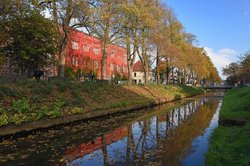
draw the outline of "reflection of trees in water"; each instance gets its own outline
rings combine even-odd
[[[135,123],[127,125],[126,145],[125,160],[123,164],[128,165],[143,165],[147,163],[153,162],[164,165],[180,165],[183,157],[187,151],[188,147],[190,147],[193,139],[199,135],[201,135],[204,129],[208,126],[211,119],[218,106],[218,100],[200,100],[198,101],[194,101],[180,107],[177,107],[163,114],[137,121],[136,123],[140,131],[133,131]],[[104,165],[111,165],[117,163],[114,161],[110,162],[109,159],[107,147],[107,142],[110,142],[104,134],[102,137],[102,152],[104,161],[103,162]],[[122,155],[116,159],[119,160],[123,160]],[[136,138],[135,134],[139,134]]]
[[[155,123],[155,134],[149,129],[152,128],[152,119],[148,119],[140,122],[139,125],[141,129],[141,134],[137,142],[137,145],[131,143],[136,142],[134,136],[132,129],[132,125],[128,127],[128,137],[126,161],[126,165],[135,164],[139,164],[139,165],[151,162],[154,162],[150,164],[175,165],[181,165],[181,161],[188,149],[192,144],[192,140],[203,133],[205,127],[207,128],[218,106],[218,100],[205,101],[207,100],[201,100],[199,101],[195,101],[181,107],[176,108],[169,112],[164,115],[166,119],[162,119],[162,115],[160,116],[156,116]],[[150,148],[149,149],[148,144],[152,144],[152,138],[156,139],[155,140],[155,146]],[[164,120],[165,124],[165,128],[160,127],[160,125]],[[165,133],[162,135],[159,133]],[[142,147],[139,149],[137,148]]]
[[[86,153],[82,151],[82,145],[93,144],[100,144],[99,148],[100,148],[103,159],[102,163],[105,165],[113,165],[117,164],[116,161],[112,161],[112,156],[110,156],[109,150],[115,150],[106,147],[119,140],[124,139],[126,146],[124,149],[124,154],[118,155],[115,160],[119,161],[119,165],[143,165],[152,162],[160,162],[165,166],[167,162],[170,165],[176,165],[180,164],[181,157],[185,154],[184,150],[191,145],[192,139],[200,135],[207,126],[218,105],[218,101],[199,100],[190,102],[188,104],[175,108],[170,111],[165,111],[161,109],[140,114],[141,116],[133,116],[129,120],[128,115],[114,119],[112,122],[106,120],[103,125],[99,121],[86,127],[80,126],[75,126],[73,131],[70,127],[64,127],[69,129],[61,131],[52,130],[53,133],[44,133],[40,135],[34,136],[35,138],[28,139],[22,142],[14,148],[20,153],[20,157],[14,156],[17,160],[21,159],[21,154],[28,154],[26,159],[23,159],[24,163],[31,163],[32,161],[36,161],[35,153],[29,152],[23,148],[19,149],[24,145],[28,145],[28,141],[38,145],[28,149],[45,152],[39,157],[42,157],[50,163],[58,163],[59,159],[63,158],[62,162],[66,160],[70,163],[77,159],[83,158]],[[72,150],[72,154],[66,154],[68,150]],[[106,137],[112,133],[113,138]],[[124,130],[124,134],[120,134],[120,130]],[[168,108],[173,105],[169,102]],[[135,125],[139,130],[140,131],[135,130]],[[11,150],[9,150],[9,154],[12,154]],[[51,137],[51,141],[47,139]],[[93,147],[93,151],[97,150]],[[100,140],[95,140],[100,137]],[[66,148],[67,150],[61,150]]]
[[[170,130],[169,133],[167,141],[162,148],[162,152],[159,159],[162,165],[181,165],[182,158],[184,157],[187,152],[188,154],[188,148],[191,147],[192,141],[195,138],[203,133],[205,128],[207,128],[218,106],[218,100],[213,100],[208,102],[210,104],[205,104],[206,102],[207,101],[203,100],[198,102],[193,103],[194,109],[188,109],[187,113],[191,111],[192,116],[190,116],[188,120],[184,123],[180,123],[178,128],[175,129],[177,130]]]

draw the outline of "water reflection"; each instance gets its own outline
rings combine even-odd
[[[131,113],[106,120],[102,120],[85,123],[81,123],[77,125],[64,127],[48,131],[14,139],[3,140],[0,144],[0,165],[30,165],[34,164],[49,165],[116,165],[182,165],[183,158],[190,154],[192,149],[192,141],[197,137],[203,134],[205,129],[207,128],[219,104],[219,98],[211,98],[195,99],[184,104],[173,103],[150,110],[145,110],[135,113]]]

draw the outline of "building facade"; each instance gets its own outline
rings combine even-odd
[[[137,61],[134,65],[133,68],[133,72],[132,77],[134,85],[135,84],[143,84],[145,83],[145,79],[143,67],[141,61]],[[149,83],[153,83],[154,81],[153,73],[150,70],[148,80]]]
[[[75,72],[80,69],[86,74],[92,72],[96,75],[97,79],[101,79],[101,65],[103,53],[102,47],[103,45],[101,40],[93,36],[91,36],[79,31],[75,30],[70,33],[68,44],[66,51],[67,56],[66,57],[66,67],[72,67]],[[117,45],[111,44],[108,48],[108,55],[106,61],[106,69],[104,77],[105,80],[109,80],[115,77],[116,74],[120,74],[122,76],[127,76],[128,74],[127,66],[126,49]]]
[[[66,49],[66,59],[65,66],[72,68],[75,73],[80,69],[85,74],[94,73],[97,79],[101,79],[101,63],[103,54],[102,47],[103,45],[101,40],[93,36],[90,36],[80,31],[76,30],[72,30],[69,36],[68,43]],[[108,48],[108,55],[106,61],[106,69],[104,79],[109,80],[115,77],[116,74],[121,74],[119,75],[128,77],[127,62],[126,53],[126,49],[117,45],[110,44]],[[8,60],[7,63],[0,67],[0,75],[11,75],[20,74],[20,73],[15,66],[10,66]],[[49,77],[58,75],[57,69],[58,70],[56,65],[52,65],[42,69]]]

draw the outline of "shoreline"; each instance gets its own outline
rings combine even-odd
[[[222,165],[245,165],[250,162],[249,157],[250,153],[249,149],[250,145],[250,111],[249,113],[250,104],[249,100],[250,96],[250,87],[239,87],[241,88],[236,88],[229,91],[224,96],[219,118],[219,125],[213,132],[209,142],[209,147],[207,152],[205,155],[206,162],[205,165],[207,166]]]
[[[74,123],[82,121],[87,121],[100,118],[104,118],[108,116],[116,116],[120,114],[123,114],[134,111],[138,111],[142,109],[146,109],[150,108],[171,102],[191,98],[191,97],[203,95],[201,92],[200,94],[192,95],[182,96],[179,98],[175,98],[171,100],[162,99],[157,101],[150,102],[131,105],[124,107],[113,108],[107,109],[101,109],[97,111],[92,110],[81,114],[69,115],[64,117],[64,116],[54,119],[45,119],[31,122],[22,124],[20,125],[8,125],[0,127],[0,137],[4,138],[18,135],[27,134],[36,131],[40,131],[56,127],[73,124]]]

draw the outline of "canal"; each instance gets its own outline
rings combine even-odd
[[[0,143],[0,165],[64,165],[68,166],[89,165],[97,166],[102,165],[165,165],[173,166],[180,165],[204,165],[204,154],[208,147],[208,141],[212,131],[218,124],[218,119],[220,107],[222,100],[221,96],[214,95],[210,96],[202,96],[175,102],[171,102],[154,108],[141,110],[116,116],[84,122],[80,122],[76,124],[49,129],[45,131],[37,131],[29,134],[8,138],[1,138]]]

